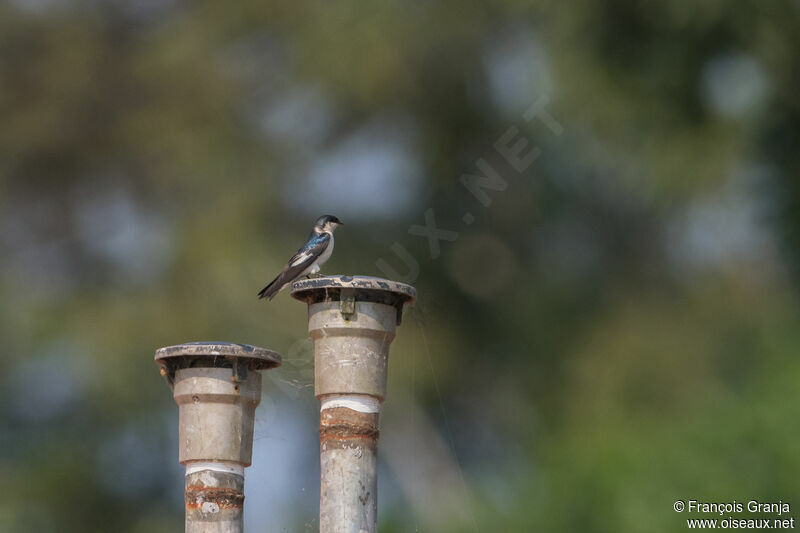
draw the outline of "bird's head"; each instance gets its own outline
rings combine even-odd
[[[323,232],[333,233],[337,226],[344,225],[338,218],[332,215],[323,215],[316,220],[314,228]]]

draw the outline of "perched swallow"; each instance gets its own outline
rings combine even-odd
[[[305,245],[291,258],[278,276],[258,293],[259,298],[266,298],[270,300],[281,290],[289,285],[294,281],[303,276],[318,273],[321,267],[330,257],[334,248],[334,240],[333,233],[337,226],[344,225],[337,217],[330,215],[323,215],[317,219]]]

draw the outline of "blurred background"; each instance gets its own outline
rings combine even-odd
[[[787,501],[800,506],[800,402],[800,306],[800,148],[800,1],[576,1],[415,2],[188,2],[180,0],[1,0],[0,5],[0,469],[0,530],[12,532],[173,532],[183,528],[182,469],[177,462],[177,409],[152,357],[156,348],[186,341],[221,340],[260,345],[283,353],[285,366],[267,374],[256,429],[254,464],[247,472],[247,531],[311,532],[318,529],[318,413],[305,306],[283,292],[269,304],[254,297],[306,238],[316,216],[332,212],[345,222],[325,273],[409,276],[421,294],[391,349],[389,395],[381,420],[380,526],[382,532],[684,531],[686,517],[671,510],[675,499]],[[520,173],[501,156],[494,145],[510,130],[540,154]],[[485,189],[486,206],[459,181],[463,174],[477,174],[482,159],[506,182],[504,190]],[[448,235],[437,254],[413,226],[424,226],[427,212]],[[537,102],[551,120],[526,120],[523,113]]]

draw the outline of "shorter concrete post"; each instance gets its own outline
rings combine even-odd
[[[377,444],[379,432],[379,414],[386,392],[389,346],[395,337],[396,327],[401,321],[404,306],[416,298],[414,287],[384,279],[361,276],[331,276],[294,282],[291,296],[308,304],[309,332],[315,343],[315,394],[321,403],[320,426],[321,493],[320,498],[320,533],[377,533]]]
[[[173,396],[179,407],[179,460],[185,467],[186,533],[241,533],[243,529],[244,469],[251,464],[255,410],[261,399],[261,370],[277,367],[281,362],[281,356],[275,352],[247,345],[218,342],[197,342],[162,348],[156,351],[155,359],[173,390]]]

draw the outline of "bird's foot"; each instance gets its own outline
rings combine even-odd
[[[306,277],[308,279],[315,279],[323,277],[323,275],[318,273],[310,273],[312,274],[307,274]]]

